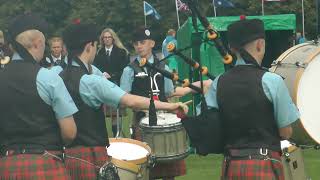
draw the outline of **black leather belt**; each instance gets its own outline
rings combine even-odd
[[[275,152],[265,148],[258,148],[256,149],[231,149],[227,150],[226,155],[227,158],[231,160],[252,159],[266,159],[271,157],[272,156],[272,152]]]
[[[8,146],[1,148],[0,152],[0,156],[9,156],[23,154],[43,154],[47,151],[58,152],[64,153],[62,151],[62,149],[58,150],[57,149],[53,150],[46,149],[44,146],[38,145],[15,145],[13,146]],[[59,154],[61,153],[57,153]]]
[[[1,153],[2,151],[1,156],[9,156],[13,155],[26,154],[44,154],[45,152],[45,150],[43,149],[33,149],[24,148],[20,149],[10,149],[1,151]]]

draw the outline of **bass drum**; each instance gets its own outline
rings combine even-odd
[[[282,76],[288,88],[290,93],[293,100],[297,106],[301,115],[300,120],[301,123],[297,123],[294,127],[294,130],[292,139],[300,143],[307,143],[314,142],[320,143],[320,118],[318,115],[319,110],[320,94],[320,83],[318,82],[320,78],[320,48],[319,44],[313,42],[309,42],[294,46],[283,53],[272,65],[270,71],[278,74]]]

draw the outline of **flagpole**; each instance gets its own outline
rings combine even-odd
[[[304,0],[302,0],[302,35],[305,39],[305,28],[304,15]]]
[[[144,11],[143,9],[144,15],[145,29],[147,27],[146,20],[145,7],[145,1],[143,1],[143,5]]]
[[[178,5],[177,0],[175,0],[176,10],[177,18],[178,28],[180,28],[180,22],[179,18]]]
[[[264,16],[264,0],[262,0],[262,16]]]
[[[217,15],[215,3],[215,0],[213,0],[214,11],[214,15],[216,18]]]

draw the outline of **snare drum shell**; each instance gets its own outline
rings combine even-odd
[[[159,126],[153,126],[151,127],[145,124],[140,123],[139,128],[141,129],[142,139],[145,143],[146,141],[153,151],[157,162],[166,162],[183,159],[187,157],[189,153],[188,152],[188,143],[187,136],[186,132],[181,123],[176,123],[173,125]]]
[[[114,158],[113,157],[111,161],[117,168],[118,174],[120,178],[120,180],[136,180],[138,179],[139,171],[139,166],[132,163],[120,160]]]

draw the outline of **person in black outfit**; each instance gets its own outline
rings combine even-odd
[[[103,72],[108,79],[119,86],[120,84],[120,80],[123,70],[129,62],[129,54],[127,49],[123,45],[116,33],[110,28],[105,28],[102,32],[99,39],[100,43],[100,48],[98,49],[94,64],[101,72]],[[116,117],[115,119],[116,111],[111,109],[108,106],[106,109],[106,114],[111,117],[112,121],[112,128],[113,134],[115,137],[117,132]],[[123,115],[124,108],[120,110],[120,115]]]

